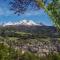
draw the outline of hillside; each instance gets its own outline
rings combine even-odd
[[[16,35],[17,33],[15,32],[21,32],[30,33],[30,35],[28,33],[29,36],[33,36],[44,37],[56,37],[54,38],[59,37],[60,37],[60,32],[58,32],[56,28],[52,26],[41,26],[37,25],[39,26],[35,25],[34,26],[32,25],[33,26],[27,25],[9,25],[5,26],[1,26],[0,29],[0,36],[4,31],[4,35],[5,33],[7,35],[8,33],[8,35],[12,33],[12,35]],[[18,35],[17,34],[17,36],[18,36]]]

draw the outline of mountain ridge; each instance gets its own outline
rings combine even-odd
[[[3,26],[15,25],[20,25],[31,26],[41,26],[45,24],[41,23],[40,24],[35,22],[31,20],[20,20],[22,21],[14,22],[8,22],[3,24]]]

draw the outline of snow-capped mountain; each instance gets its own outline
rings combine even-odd
[[[10,22],[6,22],[8,23],[4,23],[3,26],[12,25],[14,25],[14,23]]]
[[[34,21],[30,20],[22,20],[18,22],[8,22],[3,24],[3,26],[14,25],[26,25],[33,26],[37,25],[42,26],[42,24],[35,23]]]
[[[38,24],[31,20],[23,20],[19,22],[21,23],[19,24],[24,25],[38,25]]]

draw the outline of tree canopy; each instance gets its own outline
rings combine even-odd
[[[53,21],[55,24],[54,25],[60,29],[60,0],[53,0],[53,2],[49,4],[47,8],[50,13],[51,18],[52,16]]]
[[[37,2],[39,1],[42,8],[43,3],[42,2],[46,3],[47,0],[39,0],[41,1],[37,0],[14,0],[10,2],[11,8],[11,10],[15,11],[15,15],[16,13],[21,14],[22,12],[22,14],[28,9],[29,5],[31,5],[32,2],[33,4],[34,5],[39,8],[40,8]]]

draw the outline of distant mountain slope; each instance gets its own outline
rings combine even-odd
[[[60,32],[58,32],[56,28],[52,26],[45,26],[33,25],[6,25],[8,26],[4,26],[0,28],[3,32],[3,29],[6,33],[6,31],[10,31],[11,33],[11,31],[16,32],[23,32],[30,33],[35,36],[43,37],[47,37],[45,36],[50,37],[60,37]]]

